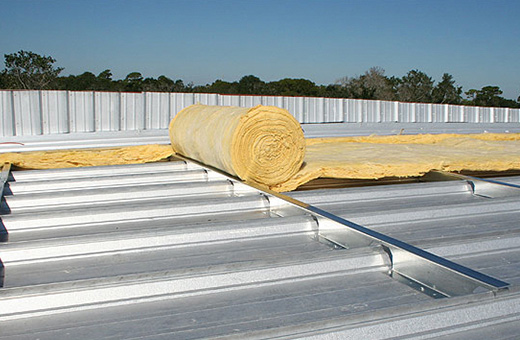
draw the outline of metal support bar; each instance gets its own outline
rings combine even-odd
[[[306,209],[322,219],[328,219],[328,224],[337,223],[336,232],[331,233],[330,229],[322,230],[320,225],[320,234],[323,233],[325,238],[340,245],[346,244],[351,247],[375,245],[381,245],[388,254],[391,261],[390,275],[398,279],[410,281],[412,286],[416,286],[425,293],[430,292],[433,297],[446,297],[464,295],[473,293],[480,287],[485,290],[496,291],[507,288],[509,284],[438,256],[399,240],[362,226],[310,205]],[[348,232],[342,233],[338,227],[348,227]],[[353,239],[354,243],[350,243],[350,237],[356,235]]]
[[[433,297],[448,297],[464,295],[482,291],[489,291],[496,292],[509,288],[508,283],[489,276],[443,258],[404,242],[347,220],[316,207],[252,183],[246,183],[273,202],[276,210],[286,206],[296,207],[308,213],[318,221],[318,236],[342,247],[349,248],[372,246],[380,246],[388,255],[391,261],[390,276],[411,286]],[[233,181],[242,181],[219,170],[185,157],[178,156],[186,161],[193,162],[205,168],[217,172]]]
[[[520,186],[513,184],[495,180],[487,179],[448,172],[440,171],[433,171],[436,175],[436,180],[443,179],[448,180],[452,179],[459,180],[465,180],[468,184],[473,195],[492,198],[516,196],[520,195]]]

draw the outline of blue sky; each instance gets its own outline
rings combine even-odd
[[[309,79],[319,84],[329,84],[344,76],[358,76],[374,65],[384,68],[387,75],[402,76],[412,69],[419,69],[438,81],[446,71],[466,90],[491,85],[501,86],[505,97],[516,99],[520,94],[520,0],[385,1],[279,0],[248,1],[214,0],[119,0],[115,1],[85,0],[0,0],[0,54],[13,53],[22,49],[54,57],[57,65],[65,67],[64,75],[90,71],[96,74],[110,68],[117,80],[134,71],[140,72],[146,77],[156,77],[162,74],[196,84],[212,83],[216,79],[234,81],[249,73],[268,81],[289,77]]]

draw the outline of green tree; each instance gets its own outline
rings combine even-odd
[[[432,101],[433,83],[434,85],[433,79],[426,74],[418,70],[412,70],[407,73],[407,75],[403,76],[400,82],[397,86],[397,92],[398,100],[408,102],[417,102],[428,103]]]
[[[113,82],[112,77],[112,73],[110,69],[106,69],[98,74],[97,79],[97,85],[96,83],[97,90],[104,91],[112,91],[116,89],[116,83]]]
[[[319,91],[318,95],[322,97],[335,98],[347,98],[349,97],[349,93],[347,88],[346,87],[339,84],[330,84],[328,85],[323,85],[319,87]]]
[[[172,90],[174,92],[189,92],[187,87],[185,85],[182,79],[177,79],[174,83]]]
[[[59,77],[56,82],[57,85],[56,88],[66,90],[77,91],[98,90],[98,80],[96,76],[92,73],[88,71],[76,76],[74,75],[70,75],[66,77]]]
[[[502,98],[500,95],[504,92],[497,86],[485,86],[479,91],[477,93],[475,100],[475,104],[481,106],[499,106]]]
[[[159,92],[159,87],[158,80],[151,77],[147,77],[149,78],[145,78],[140,84],[140,91],[151,92]],[[139,91],[137,89],[133,91]]]
[[[134,92],[139,92],[143,90],[143,79],[144,81],[142,74],[138,72],[130,72],[123,81],[124,89],[125,91]]]
[[[453,78],[453,76],[447,73],[444,73],[442,79],[434,88],[432,92],[432,98],[434,103],[453,104],[457,104],[461,103],[462,99],[461,92],[462,94],[462,87],[458,86],[455,86],[455,81]]]
[[[393,100],[396,96],[396,92],[390,79],[385,76],[385,70],[382,68],[377,66],[371,68],[362,75],[356,78],[345,77],[337,81],[344,87],[345,87],[351,98],[382,100]]]
[[[471,89],[465,93],[469,100],[467,104],[479,106],[498,107],[509,107],[516,108],[520,107],[519,103],[518,103],[513,100],[504,98],[500,96],[503,93],[498,86],[484,86],[481,90]]]
[[[173,92],[175,84],[175,82],[171,79],[163,75],[162,75],[157,78],[156,89],[157,91],[162,92]]]
[[[6,70],[2,70],[0,73],[0,89],[7,89],[11,87],[10,84],[9,78],[6,72]]]
[[[25,89],[36,89],[38,90],[51,88],[63,68],[53,66],[56,60],[49,56],[42,56],[32,52],[22,50],[18,52],[4,55],[6,68],[5,73],[9,80],[10,85],[14,88]]]
[[[75,78],[74,90],[97,90],[97,87],[98,79],[92,72],[88,72],[88,71],[83,73]]]
[[[267,83],[267,94],[285,96],[316,96],[319,92],[319,87],[313,82],[309,80],[305,79],[296,79],[286,78],[278,81]]]
[[[241,78],[236,87],[238,95],[239,94],[260,95],[264,93],[265,89],[265,83],[259,78],[253,75],[249,75]]]
[[[206,92],[210,93],[227,94],[236,94],[237,92],[237,84],[236,82],[230,83],[232,82],[228,82],[218,79],[210,85],[208,85],[204,88],[202,92],[206,91]]]

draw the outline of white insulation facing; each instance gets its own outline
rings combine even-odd
[[[301,97],[227,95],[192,93],[167,93],[145,92],[141,93],[56,91],[10,90],[0,90],[0,136],[23,136],[49,134],[113,131],[135,131],[157,129],[167,129],[168,124],[179,110],[196,103],[215,105],[250,107],[258,105],[272,105],[287,109],[301,123],[371,123],[388,122],[413,123],[520,123],[520,109],[461,106],[457,105],[394,102],[386,101],[350,99]]]

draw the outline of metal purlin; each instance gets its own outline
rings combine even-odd
[[[197,161],[180,155],[175,155],[187,163],[188,168],[192,162],[208,171],[212,171],[234,182],[253,188],[266,198],[270,211],[283,216],[285,211],[292,209],[302,210],[311,216],[317,221],[318,227],[316,233],[318,238],[346,249],[371,246],[378,248],[388,255],[390,264],[388,274],[395,279],[408,285],[434,298],[441,298],[459,296],[487,291],[495,294],[508,288],[510,284],[431,253],[400,240],[396,239],[335,215],[316,207],[252,183],[246,183],[219,170],[201,163]],[[505,186],[511,189],[511,185],[492,180],[495,185]],[[515,190],[520,188],[512,185]],[[476,177],[471,181],[477,181]],[[483,180],[487,183],[492,182]]]

